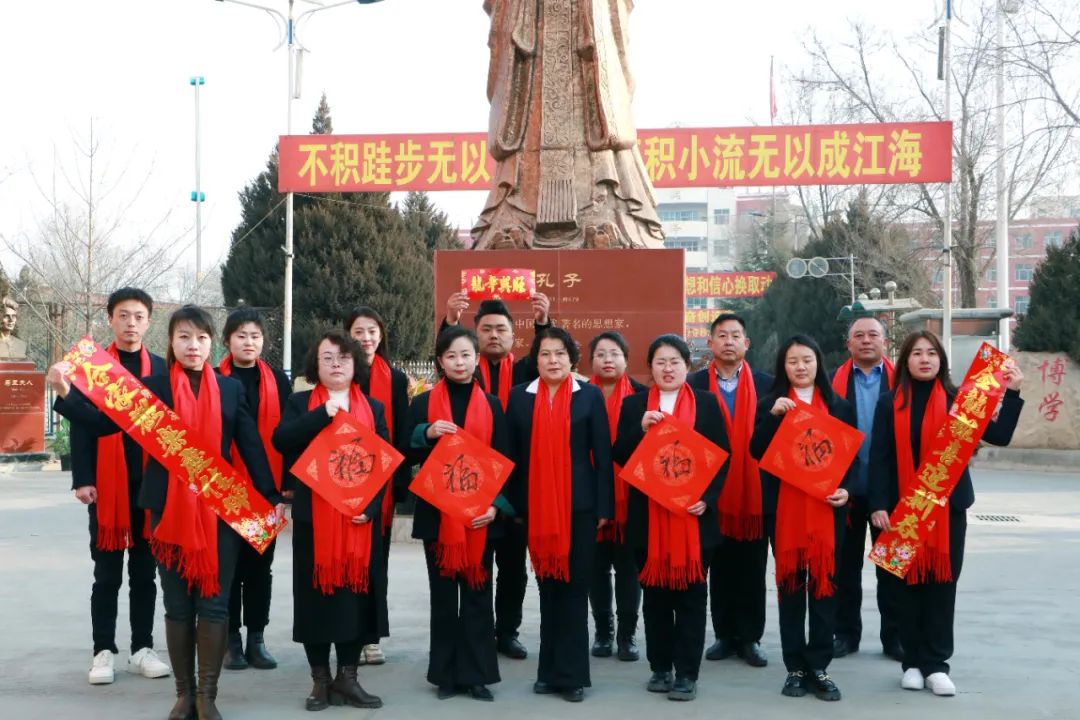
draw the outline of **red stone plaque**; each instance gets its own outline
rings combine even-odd
[[[0,363],[0,454],[41,452],[45,450],[44,438],[45,410],[45,374],[33,371],[33,363]]]

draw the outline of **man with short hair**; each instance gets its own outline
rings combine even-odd
[[[530,382],[540,376],[535,364],[528,355],[516,360],[512,351],[514,344],[514,328],[512,316],[502,300],[485,300],[480,303],[474,318],[480,351],[477,376],[484,390],[497,397],[505,411],[512,386]],[[512,659],[526,659],[528,652],[518,638],[527,583],[526,560],[528,537],[524,523],[519,517],[506,520],[505,534],[494,544],[494,561],[497,568],[495,583],[495,630],[498,652]],[[446,316],[440,329],[460,323],[462,315],[470,307],[467,293],[457,291],[448,298]],[[534,292],[531,297],[534,321],[534,333],[550,326],[549,312],[550,302],[544,293]]]
[[[885,355],[887,339],[885,325],[877,317],[859,317],[850,324],[847,338],[848,360],[835,371],[832,384],[835,392],[849,401],[856,411],[858,429],[866,436],[858,453],[859,471],[847,505],[847,530],[844,534],[836,576],[837,598],[837,618],[834,642],[834,657],[841,657],[858,651],[861,639],[862,574],[867,526],[874,541],[880,532],[871,525],[867,494],[870,470],[869,455],[875,410],[879,397],[889,392],[894,383],[895,368]],[[900,662],[903,658],[899,639],[895,602],[888,592],[889,584],[883,581],[884,571],[877,567],[877,601],[881,619],[880,636],[884,654]]]
[[[709,574],[710,609],[715,640],[705,653],[708,660],[720,660],[736,655],[753,667],[766,667],[767,658],[760,644],[765,625],[765,577],[768,547],[762,498],[761,478],[757,462],[750,456],[749,445],[755,423],[758,400],[768,392],[774,382],[771,375],[752,370],[745,359],[750,343],[744,318],[732,313],[721,313],[711,324],[708,345],[714,359],[709,366],[691,375],[687,383],[694,388],[709,391],[716,397],[723,416],[731,448],[726,481],[718,502],[718,516],[722,538],[710,561]]]
[[[108,684],[114,681],[114,655],[119,653],[116,643],[117,599],[123,581],[125,549],[128,556],[129,615],[132,633],[127,671],[150,678],[169,676],[171,670],[154,652],[152,635],[157,592],[154,560],[149,547],[149,529],[145,511],[136,507],[144,468],[143,450],[132,438],[120,433],[77,389],[68,387],[59,363],[50,368],[47,380],[56,392],[55,411],[71,421],[72,484],[76,499],[89,506],[90,553],[94,563],[94,581],[91,593],[91,618],[95,656],[88,677],[90,684]],[[149,326],[153,305],[152,297],[141,289],[126,287],[112,292],[107,301],[108,322],[115,338],[106,351],[136,378],[165,372],[164,359],[148,352],[142,341]]]

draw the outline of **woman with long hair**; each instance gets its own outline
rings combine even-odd
[[[771,540],[776,568],[782,653],[788,675],[781,691],[785,696],[801,697],[811,689],[820,700],[835,701],[841,699],[841,692],[826,671],[832,658],[836,610],[834,581],[841,544],[849,485],[855,480],[855,463],[847,469],[839,488],[823,501],[812,497],[769,473],[762,471],[763,497],[767,528]],[[769,394],[759,402],[754,433],[751,439],[751,456],[760,460],[770,445],[785,415],[802,403],[812,406],[854,427],[857,422],[853,407],[833,391],[820,347],[811,337],[796,334],[783,343],[777,355],[773,386]]]
[[[595,632],[592,653],[593,657],[610,657],[614,640],[618,659],[624,661],[637,661],[639,657],[635,636],[641,599],[641,591],[633,550],[626,541],[625,534],[629,499],[628,484],[620,478],[616,466],[614,479],[615,519],[598,532],[596,558],[589,597],[593,615]],[[629,345],[621,333],[610,331],[598,334],[589,343],[592,372],[590,383],[600,388],[605,397],[611,439],[614,443],[623,400],[630,395],[648,389],[628,375]],[[612,575],[614,571],[614,597],[618,622],[617,631],[613,611]]]
[[[501,535],[503,524],[493,522],[499,513],[513,513],[505,498],[510,488],[505,488],[492,505],[466,525],[417,497],[413,520],[413,537],[423,541],[427,565],[431,608],[429,654],[427,680],[437,687],[437,696],[442,700],[463,692],[478,700],[491,701],[494,697],[487,686],[500,680],[494,633],[492,581],[493,542]],[[432,389],[415,397],[409,412],[410,465],[423,464],[440,438],[463,430],[504,456],[509,454],[508,435],[501,405],[496,396],[485,393],[474,375],[479,352],[478,339],[473,331],[459,326],[448,326],[436,339],[435,353],[440,379]]]
[[[282,370],[270,366],[262,357],[265,335],[265,322],[260,312],[252,308],[239,308],[228,314],[223,331],[224,343],[229,352],[218,365],[218,373],[239,380],[244,387],[250,413],[255,418],[260,437],[268,458],[276,490],[281,491],[282,464],[280,455],[272,446],[271,437],[280,420],[283,409],[291,392],[289,380]],[[228,647],[225,662],[226,669],[244,669],[250,666],[260,669],[273,669],[278,664],[265,646],[264,631],[269,621],[272,580],[272,566],[276,545],[276,538],[261,554],[245,543],[241,548],[230,593],[229,608],[230,612]],[[245,651],[240,624],[247,626],[247,646]],[[235,457],[237,472],[246,473],[246,466]]]
[[[379,313],[371,307],[360,306],[353,309],[345,319],[343,330],[359,344],[368,369],[360,384],[362,392],[382,404],[391,443],[403,454],[408,451],[407,416],[409,404],[407,375],[402,371],[389,365],[389,340],[385,322]],[[385,494],[380,514],[380,527],[384,565],[388,566],[395,503],[404,499],[410,478],[408,469],[404,463],[399,468]],[[385,663],[385,655],[380,645],[383,635],[366,638],[361,657],[365,664],[376,665]],[[389,586],[384,585],[381,591],[386,592]]]
[[[668,700],[687,701],[696,698],[696,685],[706,638],[707,570],[709,558],[721,539],[716,509],[726,470],[720,467],[700,498],[680,514],[670,511],[635,488],[630,486],[626,542],[634,549],[643,587],[646,651],[652,674],[647,684],[647,691],[667,694]],[[648,391],[631,395],[623,401],[613,453],[614,462],[624,466],[652,426],[668,415],[678,419],[726,451],[730,449],[722,416],[715,398],[706,392],[695,390],[686,383],[690,362],[690,350],[683,338],[668,334],[657,337],[648,348],[647,361],[654,382]]]
[[[541,377],[512,389],[507,409],[516,491],[510,502],[526,516],[528,547],[540,592],[540,649],[535,694],[557,693],[572,703],[584,700],[584,688],[590,686],[588,622],[588,593],[598,530],[614,517],[611,446],[604,396],[596,386],[576,381],[571,372],[579,358],[579,348],[564,328],[550,327],[538,330],[530,352]]]
[[[382,707],[381,699],[366,692],[357,682],[357,670],[366,638],[386,636],[387,612],[385,591],[386,573],[379,522],[383,495],[391,491],[385,486],[358,515],[347,517],[289,472],[284,479],[285,487],[293,491],[293,587],[294,609],[293,640],[304,645],[314,685],[305,705],[309,711],[323,710],[328,704],[367,708]],[[303,374],[314,389],[292,394],[272,440],[289,469],[338,413],[347,413],[352,421],[377,432],[385,440],[389,440],[381,402],[367,397],[359,387],[367,371],[364,355],[356,342],[338,330],[325,333],[308,351]],[[329,658],[331,643],[337,648],[337,674],[331,679]]]
[[[157,559],[165,609],[166,637],[175,675],[177,699],[169,720],[185,720],[197,713],[200,720],[220,720],[216,699],[219,678],[226,649],[229,614],[229,591],[244,540],[188,489],[190,481],[186,474],[170,473],[153,457],[147,462],[138,504],[151,512],[152,548]],[[214,336],[213,320],[204,309],[187,304],[171,314],[168,327],[167,373],[142,379],[147,388],[179,415],[186,425],[219,450],[225,460],[241,459],[257,491],[284,513],[256,422],[249,413],[244,386],[235,379],[218,376],[208,363]]]
[[[871,467],[868,498],[872,523],[880,530],[890,530],[890,515],[898,503],[917,485],[917,471],[928,458],[929,445],[948,417],[957,392],[950,379],[948,359],[938,337],[928,330],[910,334],[902,344],[896,365],[897,373],[896,389],[880,398],[876,408],[870,455]],[[941,513],[904,580],[888,575],[886,579],[897,599],[900,640],[904,657],[901,687],[916,691],[928,686],[935,695],[950,696],[956,693],[948,662],[954,647],[953,625],[957,582],[962,568],[966,535],[966,510],[974,503],[974,491],[968,468],[964,467],[958,483],[948,499],[948,513]],[[981,440],[997,446],[1009,444],[1024,403],[1019,394],[1024,375],[1011,359],[1003,366],[1007,389],[997,418],[990,422]]]

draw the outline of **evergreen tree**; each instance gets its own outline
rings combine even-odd
[[[10,283],[7,277],[2,264],[0,264],[0,299],[7,297],[10,291]]]
[[[1061,247],[1048,247],[1045,259],[1036,267],[1029,289],[1030,301],[1028,312],[1021,317],[1015,335],[1015,344],[1018,349],[1028,351],[1055,352],[1065,352],[1080,363],[1080,264],[1080,227],[1074,229],[1069,238]]]
[[[436,249],[460,249],[455,228],[450,225],[445,213],[441,211],[432,203],[428,194],[424,192],[409,192],[400,209],[410,234],[422,241],[430,257]]]

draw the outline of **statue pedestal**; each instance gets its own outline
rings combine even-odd
[[[587,346],[591,338],[604,331],[619,331],[631,346],[630,373],[639,380],[646,380],[645,352],[650,342],[661,333],[684,334],[685,263],[683,250],[656,249],[578,250],[537,250],[435,251],[435,331],[444,316],[447,297],[461,289],[461,271],[470,268],[531,268],[535,270],[537,290],[551,298],[550,314],[556,324],[570,332],[582,349],[578,373],[588,376],[591,371]],[[531,306],[527,301],[511,301],[506,303],[514,318],[515,339],[513,351],[518,358],[529,353],[533,335],[533,318]],[[479,301],[473,301],[463,317],[463,324],[470,327]]]
[[[34,362],[24,361],[0,362],[0,455],[44,452],[45,402],[45,374],[37,370]]]

